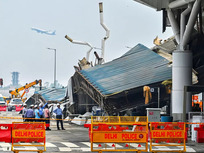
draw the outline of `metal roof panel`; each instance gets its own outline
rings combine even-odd
[[[171,78],[172,73],[171,69],[168,65],[169,61],[152,51],[143,45],[139,44],[133,48],[129,51],[120,57],[110,62],[80,71],[81,74],[95,87],[104,95],[108,95],[120,92],[142,86],[162,81]]]
[[[64,88],[59,88],[61,89],[45,89],[34,92],[37,94],[39,94],[47,101],[60,101],[64,99],[66,95],[66,90],[68,89]]]

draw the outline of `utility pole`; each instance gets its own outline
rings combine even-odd
[[[52,48],[47,48],[47,49],[55,51],[54,52],[54,88],[56,88],[56,49]]]

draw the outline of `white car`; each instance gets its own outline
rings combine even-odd
[[[8,105],[8,111],[11,111],[16,109],[16,105],[18,107],[23,105],[23,101],[19,98],[15,98],[11,99],[9,104]]]

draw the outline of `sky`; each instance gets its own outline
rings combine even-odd
[[[54,51],[46,49],[49,48],[55,48],[57,52],[57,78],[58,82],[66,86],[69,79],[75,73],[73,66],[78,64],[78,60],[86,56],[86,52],[90,49],[88,46],[79,45],[71,43],[63,37],[67,35],[75,40],[89,42],[92,46],[100,48],[101,46],[101,40],[105,35],[105,31],[100,24],[99,7],[99,2],[103,2],[104,20],[105,25],[110,29],[110,37],[105,44],[105,63],[121,56],[131,48],[140,43],[150,48],[153,47],[153,40],[157,35],[159,38],[166,39],[173,35],[171,28],[167,28],[166,32],[162,34],[162,12],[158,12],[153,9],[138,3],[132,0],[42,0],[0,0],[0,64],[0,78],[4,78],[4,86],[11,84],[12,77],[11,72],[19,72],[19,83],[22,85],[33,81],[37,79],[42,79],[43,82],[53,82],[54,78]],[[46,30],[56,30],[56,35],[52,35],[40,34],[30,29],[34,27]],[[96,60],[92,51],[97,51],[100,56],[100,50],[92,50],[90,56],[90,60],[94,62]]]

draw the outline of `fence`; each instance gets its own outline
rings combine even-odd
[[[12,145],[11,150],[15,152],[13,153],[17,153],[20,151],[36,151],[39,153],[41,153],[46,150],[45,141],[46,143],[45,136],[45,123],[39,122],[13,122],[12,125]],[[34,147],[36,147],[36,149],[31,149]],[[26,147],[28,148],[23,148]]]
[[[0,124],[0,142],[3,142],[10,143],[12,138],[12,124]]]
[[[0,111],[6,111],[7,110],[7,106],[5,105],[0,105]]]
[[[150,144],[150,151],[153,152],[186,152],[186,144],[185,140],[186,136],[185,137],[186,128],[186,124],[182,122],[151,122],[150,125],[150,131],[151,135]],[[156,149],[153,147],[157,147],[160,146],[167,146],[169,147],[176,146],[179,148],[177,149],[166,150],[164,149]]]
[[[107,151],[134,151],[139,152],[143,151],[147,152],[148,150],[148,126],[147,117],[131,116],[132,117],[118,116],[94,116],[92,117],[91,132],[91,151],[96,151],[100,152]]]

